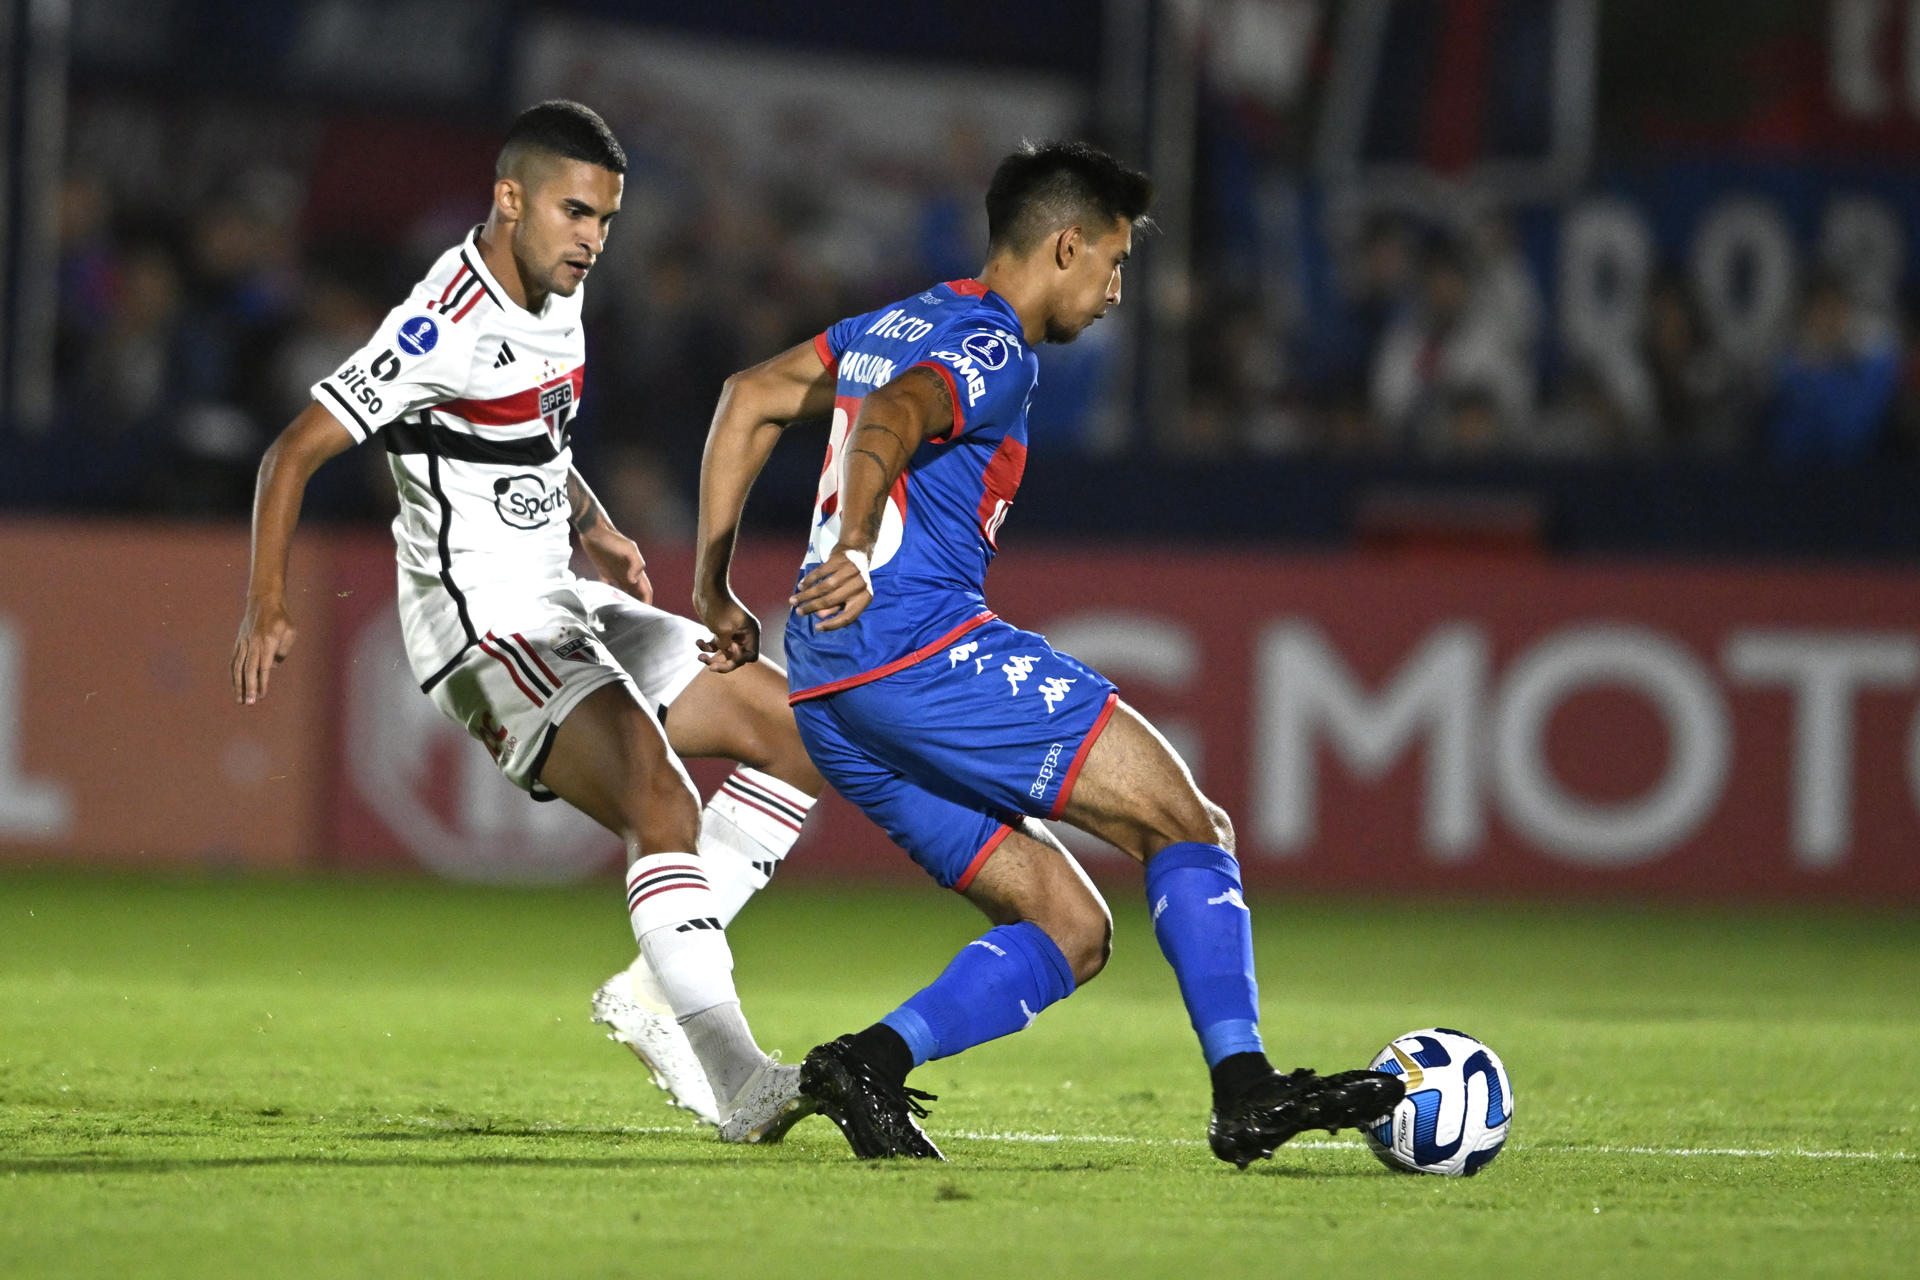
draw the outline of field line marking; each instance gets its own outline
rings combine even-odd
[[[1559,1153],[1588,1154],[1617,1154],[1680,1158],[1696,1157],[1842,1159],[1903,1161],[1920,1159],[1920,1155],[1911,1152],[1841,1151],[1798,1148],[1666,1148],[1642,1146],[1515,1144],[1513,1149]],[[1025,1132],[994,1132],[962,1131],[939,1135],[964,1139],[1036,1143],[1075,1143],[1198,1146],[1203,1144],[1197,1139],[1163,1139],[1108,1135],[1074,1135]],[[1356,1140],[1295,1140],[1286,1145],[1295,1149],[1326,1150],[1366,1150],[1365,1144]]]
[[[1920,1161],[1920,1153],[1901,1151],[1850,1151],[1797,1148],[1747,1148],[1626,1146],[1563,1144],[1514,1144],[1514,1150],[1569,1154],[1609,1154],[1675,1158],[1724,1158],[1747,1159],[1788,1158],[1823,1160]],[[1142,1137],[1106,1134],[1063,1134],[1026,1131],[939,1131],[938,1137],[1033,1144],[1071,1143],[1121,1145],[1203,1146],[1199,1139]],[[559,1132],[641,1135],[672,1135],[698,1132],[700,1127],[691,1121],[683,1125],[633,1125],[581,1126],[541,1123],[531,1127]],[[1307,1139],[1286,1143],[1289,1148],[1312,1150],[1365,1150],[1365,1143],[1351,1140]],[[424,1117],[405,1117],[403,1123],[432,1128],[463,1128],[467,1125]]]

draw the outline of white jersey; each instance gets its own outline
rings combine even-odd
[[[443,254],[404,302],[389,313],[369,343],[311,391],[359,443],[379,436],[387,450],[401,505],[392,526],[397,548],[401,623],[415,677],[430,691],[499,620],[516,616],[530,596],[575,579],[570,570],[569,429],[580,403],[585,355],[580,296],[549,295],[539,315],[514,303],[481,260],[477,227],[464,242]]]

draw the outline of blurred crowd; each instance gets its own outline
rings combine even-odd
[[[1243,243],[1209,231],[1202,200],[1190,312],[1187,410],[1178,430],[1098,429],[1126,411],[1127,329],[1107,325],[1078,349],[1047,353],[1034,414],[1037,449],[1154,448],[1206,456],[1356,456],[1467,461],[1494,458],[1741,457],[1842,465],[1920,452],[1920,326],[1818,265],[1803,272],[1794,326],[1768,351],[1735,356],[1717,345],[1684,276],[1656,276],[1631,339],[1573,356],[1557,339],[1539,269],[1501,210],[1443,227],[1390,211],[1331,217],[1309,232],[1327,266],[1322,298],[1279,306],[1244,288]],[[261,450],[307,402],[309,386],[361,343],[426,265],[485,214],[488,130],[474,129],[472,186],[382,222],[327,217],[316,170],[328,122],[285,129],[281,153],[203,146],[198,124],[229,111],[183,107],[165,154],[134,165],[100,139],[153,103],[79,103],[70,168],[59,194],[58,418],[43,428],[0,437],[1,461],[42,506],[201,515],[245,512]],[[750,163],[715,129],[664,101],[607,104],[633,165],[615,240],[588,288],[590,372],[579,438],[582,461],[611,507],[637,534],[685,534],[706,423],[723,378],[846,315],[978,267],[985,231],[978,201],[998,157],[964,121],[921,164],[863,155],[799,113]],[[308,509],[316,515],[370,519],[389,509],[378,450],[362,450],[317,477]],[[768,490],[803,504],[815,484],[818,447],[776,456]],[[1202,170],[1206,184],[1267,182],[1215,161]]]
[[[469,185],[381,224],[341,217],[314,174],[324,168],[325,125],[278,157],[195,146],[190,123],[169,138],[182,181],[162,188],[113,163],[114,148],[86,145],[129,109],[123,102],[82,109],[76,154],[59,193],[58,416],[41,430],[0,435],[0,458],[41,506],[194,515],[244,513],[261,451],[307,402],[311,385],[359,347],[430,262],[487,215],[492,137],[476,129]],[[921,169],[839,156],[833,185],[814,180],[824,145],[799,117],[771,152],[788,163],[749,170],[718,133],[660,103],[630,101],[608,111],[630,154],[625,205],[586,293],[590,366],[575,451],[603,499],[637,534],[687,534],[703,436],[724,378],[887,298],[976,271],[986,231],[979,201],[996,159],[962,123]],[[363,448],[321,471],[310,490],[309,515],[368,519],[390,509],[382,454]],[[768,488],[809,503],[818,471],[818,441],[775,457]]]
[[[1761,349],[1738,355],[1717,341],[1687,278],[1675,270],[1654,275],[1634,323],[1617,339],[1573,349],[1556,335],[1535,266],[1521,253],[1510,220],[1489,214],[1461,230],[1390,212],[1361,217],[1344,243],[1333,245],[1332,299],[1316,311],[1274,318],[1253,305],[1214,307],[1196,320],[1194,410],[1201,427],[1188,435],[1216,450],[1470,460],[1497,457],[1574,460],[1632,457],[1771,458],[1784,463],[1855,465],[1879,456],[1920,456],[1920,315],[1901,316],[1879,290],[1861,290],[1843,271],[1817,264],[1803,273],[1790,327]]]

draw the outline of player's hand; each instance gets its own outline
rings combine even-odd
[[[702,663],[717,673],[725,673],[757,661],[760,651],[761,628],[758,619],[731,595],[716,601],[696,600],[696,608],[714,638],[697,642]]]
[[[625,535],[604,527],[582,540],[582,547],[596,571],[604,580],[645,603],[652,603],[653,589],[645,568],[645,560],[636,543]]]
[[[873,599],[869,559],[866,553],[856,548],[838,546],[827,559],[804,578],[788,603],[797,613],[814,616],[820,630],[840,629],[854,622]]]
[[[249,599],[240,627],[231,661],[230,674],[236,702],[250,705],[266,696],[271,669],[287,658],[298,635],[281,601]]]

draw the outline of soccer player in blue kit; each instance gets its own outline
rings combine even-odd
[[[1025,466],[1027,406],[1036,381],[1035,342],[1069,342],[1120,300],[1122,268],[1152,195],[1152,181],[1085,143],[1024,146],[1001,163],[988,189],[989,257],[978,279],[954,281],[838,324],[814,339],[728,380],[709,433],[701,480],[695,606],[715,639],[701,644],[710,670],[731,671],[759,656],[759,625],[730,589],[729,567],[745,496],[787,423],[832,414],[828,451],[786,637],[791,702],[808,752],[824,777],[886,830],[939,883],[964,894],[995,926],[962,949],[935,981],[871,1027],[815,1048],[802,1064],[793,1110],[818,1109],[838,1124],[859,1157],[941,1157],[917,1123],[930,1096],[904,1085],[912,1068],[1018,1030],[1101,971],[1112,943],[1109,910],[1081,868],[1036,819],[1061,819],[1120,848],[1142,864],[1156,937],[1174,972],[1212,1078],[1211,1150],[1242,1168],[1307,1128],[1358,1127],[1391,1111],[1405,1090],[1383,1072],[1278,1073],[1262,1051],[1249,917],[1228,816],[1199,791],[1183,761],[1102,675],[987,609],[983,580]]]

